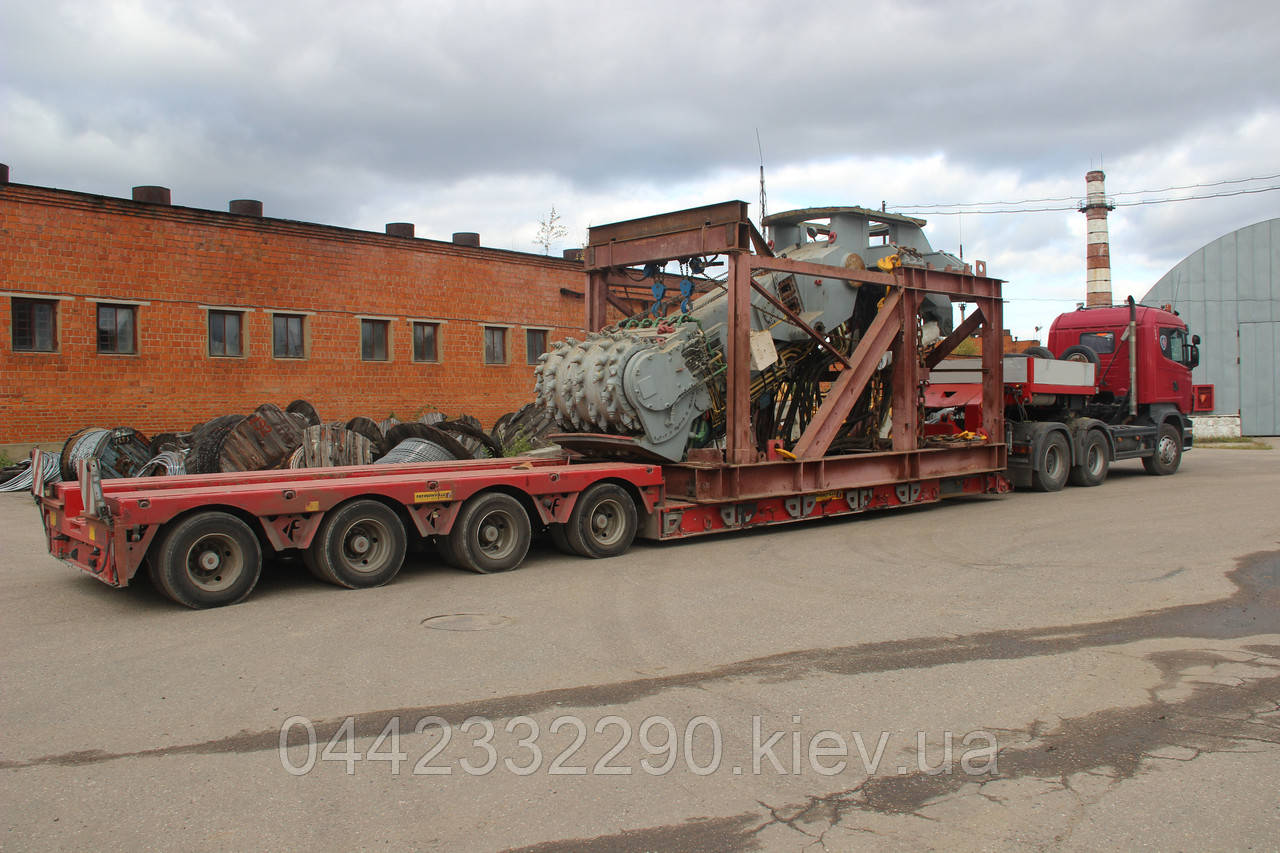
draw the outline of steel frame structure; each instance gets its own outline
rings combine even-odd
[[[1006,466],[1002,373],[1001,281],[985,276],[985,265],[945,270],[900,266],[889,272],[847,269],[777,257],[748,218],[746,202],[733,201],[591,228],[584,259],[587,272],[587,325],[590,332],[604,328],[609,283],[623,268],[696,256],[725,255],[728,260],[728,325],[726,339],[726,433],[723,459],[664,465],[668,496],[703,502],[729,501],[821,490],[843,489],[1002,472]],[[753,442],[750,420],[750,298],[753,289],[785,313],[789,321],[819,342],[824,338],[753,280],[756,272],[775,271],[884,286],[888,292],[876,317],[849,358],[838,357],[842,370],[794,448],[795,460],[764,459]],[[924,447],[920,410],[928,370],[976,330],[982,343],[981,413],[985,437],[955,447]],[[827,456],[829,447],[886,352],[892,352],[893,385],[892,451]],[[976,310],[922,361],[919,343],[919,310],[925,294],[938,294],[976,305]]]

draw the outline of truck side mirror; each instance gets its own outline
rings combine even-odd
[[[1188,367],[1193,369],[1198,366],[1200,360],[1199,349],[1198,345],[1194,344],[1189,348],[1188,359]],[[1198,344],[1198,336],[1195,337],[1196,340]]]
[[[1201,342],[1200,336],[1197,334],[1193,334],[1191,341],[1193,345],[1199,345]]]

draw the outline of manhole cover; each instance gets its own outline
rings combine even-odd
[[[458,631],[475,631],[496,629],[509,624],[512,620],[507,617],[495,614],[475,613],[460,613],[437,615],[424,619],[421,624],[432,629]]]

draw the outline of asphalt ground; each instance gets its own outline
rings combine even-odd
[[[30,497],[0,494],[0,846],[10,850],[509,849],[559,850],[1275,849],[1280,842],[1280,451],[1194,449],[1176,477],[1147,477],[1136,462],[1118,464],[1102,487],[949,501],[937,506],[669,544],[638,544],[627,555],[602,562],[566,557],[541,543],[518,572],[477,577],[416,557],[390,586],[358,592],[325,587],[292,562],[274,563],[246,603],[195,612],[171,604],[145,583],[116,591],[48,557]]]

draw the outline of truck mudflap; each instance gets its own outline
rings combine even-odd
[[[866,487],[738,501],[708,503],[673,500],[662,501],[647,517],[639,534],[643,538],[661,540],[679,539],[731,530],[856,514],[875,510],[899,508],[937,502],[944,498],[964,495],[1001,494],[1011,491],[1012,485],[1003,473],[986,473],[967,476],[875,485]]]
[[[32,492],[40,512],[49,554],[113,587],[125,587],[136,571],[155,532],[155,525],[126,529],[115,525],[103,495],[97,459],[89,458],[78,462],[79,489],[56,490],[60,497],[45,488],[43,476],[38,472],[32,484]],[[37,449],[32,452],[33,471],[42,472],[43,451]]]

